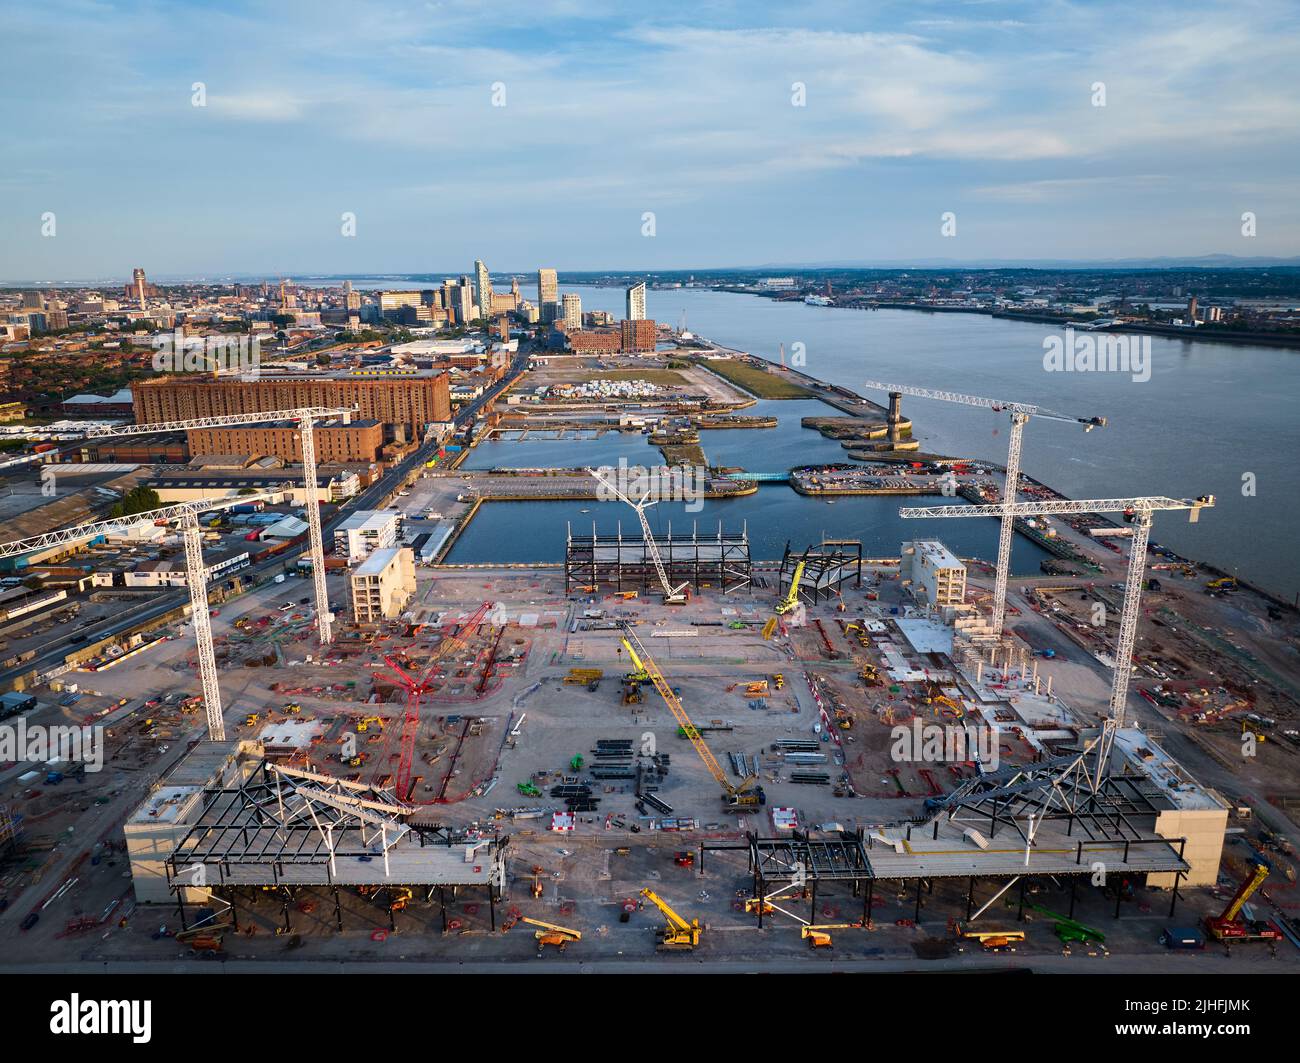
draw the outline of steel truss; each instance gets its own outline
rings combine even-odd
[[[782,594],[789,585],[800,562],[805,566],[800,581],[800,592],[814,604],[822,600],[829,600],[837,594],[836,588],[848,580],[855,579],[855,586],[861,587],[862,569],[862,544],[860,540],[824,540],[819,548],[810,547],[801,554],[792,554],[788,541],[784,549],[778,577],[778,594]]]
[[[653,536],[664,574],[672,585],[688,585],[697,593],[706,583],[728,595],[750,587],[752,569],[747,528],[738,533],[724,532],[720,522],[716,536],[700,534],[694,524],[689,535],[673,534],[670,523],[667,533]],[[566,530],[565,578],[566,595],[576,586],[603,585],[619,590],[652,591],[662,589],[659,570],[642,536],[624,537],[620,522],[614,535],[598,535],[593,523],[591,535],[574,535],[571,524]]]
[[[1046,820],[1067,821],[1067,836],[1071,836],[1077,824],[1091,842],[1146,842],[1152,834],[1132,821],[1137,817],[1154,817],[1162,810],[1152,799],[1160,794],[1144,776],[1115,774],[1092,765],[1094,747],[1102,748],[1097,740],[1079,754],[1053,758],[1029,765],[1008,767],[964,781],[952,792],[927,804],[948,822],[978,829],[992,839],[999,829],[1013,829],[1025,844],[1032,844],[1038,828]]]
[[[202,811],[166,861],[169,884],[174,888],[256,884],[231,872],[235,869],[257,869],[267,885],[414,884],[480,885],[491,881],[499,894],[504,888],[504,840],[492,837],[474,844],[489,851],[477,861],[477,871],[487,864],[487,874],[466,875],[462,884],[412,872],[412,855],[429,848],[456,849],[456,863],[467,864],[460,854],[462,846],[438,826],[418,826],[408,821],[415,808],[398,800],[387,790],[318,773],[272,764],[263,760],[245,781],[234,787],[215,787],[204,790]],[[375,865],[375,870],[358,877],[356,861]],[[340,861],[348,860],[351,874],[340,874]],[[401,869],[392,865],[403,856]]]

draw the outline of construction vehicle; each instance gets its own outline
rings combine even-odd
[[[520,782],[516,784],[517,791],[520,795],[528,797],[542,797],[542,792],[536,785],[531,782]]]
[[[570,770],[574,772],[581,770],[584,764],[584,758],[580,753],[571,758],[569,765]]]
[[[782,690],[784,686],[785,680],[783,673],[775,673],[772,677],[772,683],[775,690]]]
[[[794,610],[799,605],[798,591],[805,567],[805,562],[801,560],[797,564],[791,579],[790,587],[785,597],[775,606],[775,613],[779,616],[784,615]]]
[[[767,680],[747,682],[744,692],[745,696],[751,698],[769,696],[769,685]]]
[[[690,868],[694,866],[695,856],[693,851],[687,850],[675,852],[674,862],[677,866]]]
[[[564,684],[574,684],[589,685],[603,678],[603,670],[594,668],[575,668],[570,669],[569,673],[563,679]]]
[[[864,923],[858,923],[816,924],[804,924],[800,927],[801,933],[801,938],[808,941],[811,949],[833,948],[833,940],[829,931],[844,929],[864,929]]]
[[[688,922],[674,911],[671,907],[649,888],[643,888],[639,894],[656,906],[667,922],[660,936],[658,946],[661,950],[685,950],[694,949],[699,945],[703,929],[697,918]]]
[[[762,637],[764,641],[770,640],[777,627],[778,621],[774,615],[766,621],[761,631]]]
[[[1096,943],[1104,945],[1105,937],[1102,932],[1067,916],[1063,916],[1040,905],[1030,904],[1029,907],[1042,913],[1055,920],[1054,931],[1060,941],[1065,944],[1077,943],[1086,944]]]
[[[616,596],[622,600],[634,600],[638,598],[638,591],[623,591],[621,592],[616,592]]]
[[[622,704],[636,704],[642,702],[641,685],[650,681],[650,676],[632,645],[626,637],[620,641],[628,653],[633,666],[632,670],[624,674],[622,682]]]
[[[524,917],[519,921],[540,928],[533,934],[538,944],[538,955],[541,955],[547,945],[556,946],[562,953],[571,941],[581,941],[583,935],[579,931],[534,919],[528,917]]]
[[[1221,914],[1216,917],[1207,917],[1205,921],[1206,928],[1215,939],[1223,942],[1257,940],[1277,941],[1283,938],[1281,930],[1268,920],[1249,920],[1242,917],[1242,910],[1249,899],[1262,885],[1272,870],[1271,863],[1256,855],[1252,861],[1251,873],[1241,884]]]
[[[810,947],[814,949],[823,948],[830,948],[834,945],[831,935],[820,927],[804,926],[801,929],[801,937],[809,942]]]
[[[1203,950],[1205,946],[1205,937],[1196,927],[1178,927],[1170,926],[1163,929],[1158,938],[1158,943],[1172,950]]]
[[[962,929],[959,924],[956,931],[961,938],[978,942],[987,951],[1000,951],[1010,949],[1015,944],[1024,942],[1026,938],[1025,932],[999,929],[974,930]]]
[[[1206,586],[1206,590],[1215,590],[1219,591],[1228,590],[1236,590],[1238,585],[1236,577],[1224,577],[1209,581]]]
[[[758,775],[749,775],[737,785],[732,784],[691,720],[680,700],[629,625],[625,624],[623,642],[637,667],[647,676],[666,703],[702,761],[724,791],[723,802],[726,811],[754,811],[766,802],[765,795],[761,787],[757,786]]]

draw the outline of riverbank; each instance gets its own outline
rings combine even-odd
[[[1098,318],[1034,311],[1020,312],[981,307],[936,305],[904,301],[880,301],[864,303],[837,303],[821,309],[838,309],[868,311],[882,310],[899,310],[929,314],[966,314],[1034,324],[1045,324],[1097,332],[1143,334],[1207,343],[1243,346],[1261,346],[1300,351],[1300,334],[1237,330],[1211,325],[1185,326],[1138,323],[1120,323],[1095,327]],[[733,294],[744,294],[781,301],[777,296],[766,293],[721,288],[716,290]]]

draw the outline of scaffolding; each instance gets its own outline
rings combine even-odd
[[[742,526],[740,533],[725,532],[720,521],[716,534],[701,534],[694,523],[690,534],[674,534],[670,522],[666,534],[654,534],[653,541],[669,583],[689,586],[696,594],[703,589],[716,589],[727,595],[751,587],[751,562],[747,526]],[[593,522],[591,535],[575,534],[571,524],[566,527],[565,578],[566,595],[576,586],[600,586],[618,591],[652,592],[661,588],[661,581],[655,560],[639,528],[635,533],[624,536],[620,521],[613,535],[600,535]]]

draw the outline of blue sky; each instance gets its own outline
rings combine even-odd
[[[622,3],[452,0],[422,3],[127,3],[45,0],[2,9],[4,134],[0,141],[0,279],[122,278],[137,264],[157,275],[348,273],[466,270],[477,256],[496,269],[696,268],[853,260],[1103,258],[1222,253],[1251,256],[1299,254],[1300,7],[1286,0],[1227,4],[1007,2]],[[1257,236],[1241,236],[1244,211],[1256,213]],[[356,237],[340,235],[343,212],[356,214]],[[57,236],[41,236],[41,215],[55,213]],[[956,237],[940,235],[945,211],[956,213]],[[205,83],[207,106],[193,107],[191,85]],[[1105,83],[1106,107],[1092,106],[1094,82]],[[792,106],[793,83],[804,83],[807,106]],[[644,212],[655,213],[655,236],[642,236]],[[493,106],[493,85],[504,86],[504,106]]]

